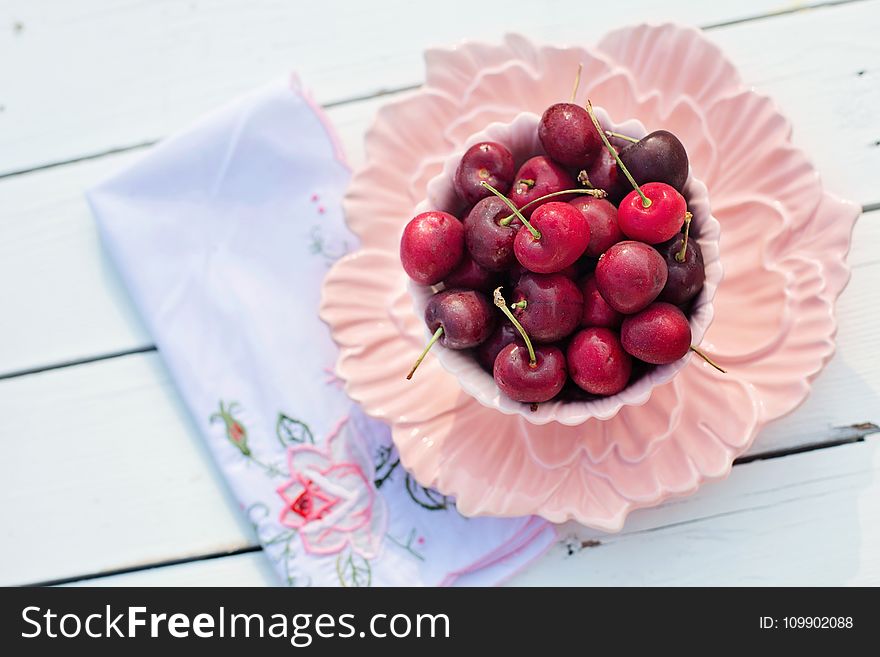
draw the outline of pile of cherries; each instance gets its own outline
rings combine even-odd
[[[553,399],[585,399],[616,394],[652,366],[675,362],[693,348],[687,312],[705,282],[704,262],[698,243],[688,239],[691,216],[682,193],[688,174],[688,157],[682,144],[670,131],[658,130],[638,140],[601,129],[588,101],[585,108],[570,102],[551,105],[539,121],[538,136],[546,154],[530,158],[517,168],[511,152],[499,142],[477,142],[463,154],[453,182],[464,209],[460,219],[447,212],[433,211],[416,215],[404,229],[399,252],[404,270],[418,285],[442,286],[428,302],[424,319],[434,335],[408,375],[409,379],[435,342],[451,349],[471,350],[481,365],[492,374],[500,390],[515,401],[535,404]],[[618,152],[609,139],[622,146]]]

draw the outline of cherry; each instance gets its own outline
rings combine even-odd
[[[487,339],[494,329],[496,317],[486,296],[474,290],[453,289],[443,291],[431,297],[425,309],[425,320],[433,336],[410,370],[407,379],[411,379],[416,370],[428,352],[436,342],[448,348],[459,350],[475,347]]]
[[[603,148],[590,166],[580,172],[578,176],[578,181],[590,185],[595,188],[604,190],[609,198],[615,203],[619,202],[630,189],[625,177],[620,173],[615,159],[607,150]]]
[[[524,346],[525,344],[516,328],[511,322],[501,322],[490,336],[476,348],[475,353],[477,359],[483,368],[490,372],[492,372],[496,358],[503,348],[516,341],[520,342]]]
[[[689,166],[687,153],[683,145],[675,135],[665,130],[657,130],[626,146],[619,153],[620,158],[635,180],[640,185],[650,182],[660,182],[668,184],[681,193],[688,178]]]
[[[506,194],[509,190],[514,179],[515,167],[513,156],[507,148],[497,142],[480,142],[470,147],[463,155],[456,170],[454,177],[454,186],[460,198],[469,204],[473,204],[491,194],[481,183],[486,181]]]
[[[681,310],[672,304],[657,301],[636,314],[626,318],[621,326],[621,341],[624,349],[633,356],[645,362],[658,365],[671,363],[683,357],[691,347],[691,330],[687,318]]]
[[[565,358],[562,351],[557,347],[549,345],[534,347],[527,333],[508,308],[499,288],[494,292],[494,302],[511,321],[522,337],[525,345],[515,341],[502,348],[495,360],[493,367],[493,377],[500,390],[514,401],[534,404],[550,400],[560,392],[567,379]]]
[[[672,187],[664,183],[650,182],[640,186],[641,193],[636,190],[630,193],[621,201],[618,211],[618,221],[620,229],[627,237],[650,244],[657,244],[670,239],[679,232],[684,222],[687,209],[684,197]],[[644,202],[646,198],[650,200],[650,204],[646,206]]]
[[[616,394],[625,388],[629,380],[632,369],[632,359],[624,350],[620,340],[615,332],[607,328],[595,327],[581,330],[572,339],[567,349],[566,358],[571,378],[579,387],[589,393],[597,395],[611,395]]]
[[[400,241],[400,258],[404,269],[411,279],[422,285],[435,285],[448,276],[459,263],[464,252],[465,231],[461,222],[453,216],[445,212],[431,211],[422,213],[413,218],[405,227]]]
[[[562,339],[573,332],[579,324],[582,318],[583,296],[577,285],[569,278],[560,274],[540,274],[528,273],[521,276],[514,289],[512,308],[515,316],[522,324],[525,330],[536,342],[549,343]]]
[[[583,297],[583,308],[581,322],[582,327],[595,327],[618,328],[623,320],[623,315],[608,304],[599,292],[594,275],[589,275],[581,281],[579,286]]]
[[[573,200],[568,203],[581,212],[588,221],[590,238],[585,253],[589,256],[597,257],[606,251],[609,247],[625,238],[618,225],[617,216],[618,212],[616,207],[610,202],[606,200],[584,196]]]
[[[557,103],[546,109],[541,118],[538,129],[538,136],[545,151],[552,159],[566,167],[581,168],[589,166],[602,150],[602,143],[585,109],[573,103]]]
[[[668,276],[666,284],[658,297],[659,301],[664,301],[680,306],[694,299],[702,288],[705,280],[705,268],[703,258],[699,244],[693,240],[688,240],[687,233],[678,235],[672,239],[656,247],[666,262],[668,271]]]
[[[668,275],[666,263],[661,255],[651,247],[641,242],[623,241],[612,246],[601,256],[596,266],[595,279],[599,292],[612,308],[625,314],[632,314],[642,309],[655,300],[665,285]]]
[[[465,288],[489,293],[498,285],[499,274],[485,269],[475,262],[471,255],[466,252],[463,256],[459,264],[443,281],[444,285],[447,289],[454,288]]]
[[[622,200],[618,209],[618,225],[627,237],[651,244],[659,243],[671,238],[680,230],[685,218],[686,202],[679,192],[665,183],[650,182],[640,187],[618,155],[599,124],[588,100],[587,111],[608,151],[615,159],[619,169],[630,182],[634,190]]]
[[[550,273],[557,272],[574,264],[586,250],[590,241],[590,225],[584,214],[567,203],[549,202],[537,208],[531,218],[531,231],[525,224],[518,232],[514,242],[514,250],[517,260],[530,271],[541,273]]]
[[[540,203],[530,204],[534,200],[552,193],[575,188],[575,182],[566,170],[549,158],[544,156],[536,156],[526,161],[516,173],[513,186],[510,193],[510,197],[516,206],[523,209],[523,213],[527,218],[539,207]],[[566,196],[562,196],[556,200],[570,200]]]
[[[523,224],[511,213],[509,207],[502,198],[495,196],[486,188],[491,197],[480,200],[465,217],[464,224],[467,249],[477,264],[492,271],[503,271],[517,264],[513,248],[515,236]]]

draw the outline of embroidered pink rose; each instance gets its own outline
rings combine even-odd
[[[351,422],[345,420],[323,446],[297,445],[288,448],[288,460],[290,479],[276,490],[284,502],[279,521],[284,525],[297,530],[306,551],[315,554],[330,554],[340,552],[347,546],[367,560],[376,556],[383,542],[387,524],[387,509],[384,500],[373,487],[374,467],[363,439]]]

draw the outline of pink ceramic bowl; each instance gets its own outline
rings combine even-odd
[[[639,406],[648,401],[654,388],[671,380],[687,363],[691,357],[690,353],[674,363],[657,367],[616,395],[588,401],[553,401],[541,404],[533,411],[529,405],[516,402],[500,392],[491,374],[485,372],[470,353],[437,347],[431,353],[457,379],[460,387],[483,405],[509,415],[517,414],[529,422],[540,425],[553,421],[572,427],[591,419],[607,420],[615,415],[626,405]],[[415,213],[433,210],[454,211],[459,204],[453,183],[454,172],[465,150],[473,144],[482,141],[494,141],[509,147],[518,165],[534,155],[545,154],[536,133],[540,116],[524,111],[508,123],[495,122],[469,137],[462,146],[445,160],[442,172],[427,182],[427,198],[416,206]],[[690,174],[683,192],[693,216],[690,236],[699,242],[704,258],[706,273],[705,285],[695,301],[690,318],[693,344],[699,345],[713,318],[712,300],[722,277],[719,249],[720,224],[710,213],[708,194],[705,185]],[[648,132],[639,121],[632,119],[616,124],[601,107],[594,107],[598,120],[604,128],[636,138],[642,138]],[[417,317],[422,318],[433,289],[410,282],[409,287]],[[430,332],[425,328],[425,340],[430,339]]]
[[[571,519],[602,530],[619,530],[630,511],[695,491],[705,481],[724,477],[764,424],[793,410],[806,398],[812,382],[834,352],[835,302],[850,276],[845,258],[859,208],[826,192],[808,158],[790,142],[791,127],[769,99],[746,87],[722,52],[694,27],[641,25],[612,32],[595,46],[540,46],[514,34],[495,44],[473,42],[427,52],[426,86],[381,108],[366,138],[366,164],[355,173],[345,199],[346,222],[361,241],[361,249],[336,263],[324,283],[321,313],[340,348],[337,371],[348,392],[370,415],[388,421],[402,463],[420,483],[455,497],[458,510],[466,515],[540,515],[555,522]],[[713,299],[714,318],[700,346],[729,369],[726,375],[693,358],[669,382],[656,386],[643,406],[625,405],[609,420],[589,419],[572,427],[556,421],[537,426],[518,413],[508,415],[478,403],[435,358],[427,358],[411,382],[403,379],[425,340],[424,322],[416,315],[398,255],[400,229],[425,197],[427,187],[472,136],[495,123],[508,124],[524,111],[536,114],[568,95],[578,62],[584,65],[579,102],[589,97],[614,117],[636,117],[649,129],[664,127],[678,135],[688,151],[692,174],[706,184],[721,231],[720,253],[725,275]]]

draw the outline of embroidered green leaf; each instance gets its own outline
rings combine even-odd
[[[378,489],[390,479],[392,474],[400,464],[399,458],[393,458],[394,452],[391,447],[382,446],[377,450],[375,470],[374,486]]]
[[[371,584],[371,568],[368,560],[353,552],[349,552],[347,555],[342,553],[338,557],[336,565],[337,573],[340,583],[344,587],[369,587]]]
[[[452,504],[449,498],[432,489],[421,486],[414,480],[410,474],[407,474],[405,482],[406,491],[412,500],[417,504],[428,510],[447,510]]]
[[[314,444],[314,437],[311,430],[307,424],[303,422],[290,417],[282,413],[279,413],[276,424],[276,435],[281,444],[285,446],[292,444],[300,444],[307,443]]]

